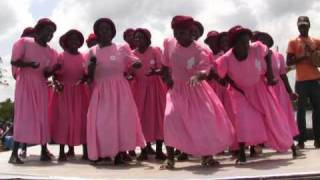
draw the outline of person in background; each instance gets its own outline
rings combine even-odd
[[[9,162],[13,164],[23,164],[23,161],[18,157],[19,142],[31,144],[41,144],[41,154],[40,161],[50,161],[51,159],[47,152],[47,148],[46,144],[50,141],[50,134],[48,118],[48,94],[47,79],[59,68],[54,66],[57,58],[57,54],[55,50],[51,48],[48,44],[51,40],[56,29],[56,24],[47,18],[44,18],[39,20],[34,28],[35,32],[35,38],[21,38],[15,43],[13,47],[11,64],[20,68],[17,80],[16,78],[14,123],[14,141],[15,139],[13,150]]]
[[[306,106],[309,98],[312,105],[312,124],[314,136],[314,148],[320,148],[320,82],[320,72],[318,68],[313,64],[311,60],[311,56],[313,52],[320,49],[320,40],[316,38],[309,36],[309,31],[311,26],[309,18],[305,16],[298,17],[297,25],[299,33],[299,36],[289,41],[287,51],[287,60],[286,62],[288,66],[296,65],[296,76],[295,91],[298,95],[297,121],[299,130],[299,136],[297,137],[298,143],[298,147],[302,149],[305,147],[305,141],[307,140],[306,121]]]

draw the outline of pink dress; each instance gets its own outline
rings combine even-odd
[[[149,47],[146,51],[142,54],[135,50],[134,53],[142,63],[142,68],[135,71],[135,82],[133,85],[134,91],[134,95],[139,113],[143,132],[145,138],[147,142],[152,142],[156,140],[163,140],[163,128],[164,114],[166,98],[166,93],[167,89],[160,76],[156,75],[148,76],[145,75],[149,72],[150,68],[159,68],[162,66],[161,63],[162,53],[160,48]]]
[[[134,149],[138,146],[144,147],[145,141],[141,127],[138,112],[128,81],[124,78],[123,73],[126,69],[136,58],[132,53],[129,46],[121,46],[114,44],[110,45],[110,46],[102,48],[95,46],[91,48],[91,54],[96,56],[97,60],[94,81],[95,81],[87,115],[88,120],[87,125],[87,142],[89,159],[95,160],[101,157],[115,156],[118,152],[130,150]]]
[[[259,42],[250,45],[249,53],[247,59],[242,61],[238,61],[233,54],[232,49],[230,50],[216,61],[219,76],[224,77],[228,74],[238,87],[239,87],[244,91],[244,95],[234,89],[230,94],[232,97],[232,105],[234,116],[234,121],[238,142],[245,142],[249,144],[254,144],[261,143],[265,141],[267,145],[279,151],[285,151],[289,149],[293,143],[292,137],[288,127],[288,122],[282,120],[288,118],[283,111],[276,97],[268,88],[264,78],[266,71],[266,64],[264,58],[267,53],[267,47]]]
[[[174,147],[189,154],[198,155],[214,155],[224,150],[230,146],[234,139],[234,134],[232,125],[225,111],[221,102],[208,83],[205,81],[200,82],[200,84],[194,87],[190,87],[187,83],[191,76],[198,72],[208,72],[209,68],[209,61],[207,56],[201,47],[196,42],[192,43],[189,47],[185,48],[179,45],[175,39],[167,39],[164,43],[164,53],[163,64],[170,67],[172,76],[174,83],[173,88],[168,91],[166,104],[164,126],[164,140],[167,146]]]
[[[83,54],[73,55],[65,51],[59,55],[58,62],[62,66],[61,70],[57,72],[57,80],[63,84],[64,88],[62,92],[55,91],[52,98],[50,104],[51,110],[49,110],[50,114],[49,118],[52,118],[52,138],[55,143],[60,144],[65,144],[69,145],[74,146],[82,144],[86,144],[86,124],[87,114],[89,99],[89,93],[87,85],[81,84],[77,85],[77,83],[81,78],[85,72],[84,71],[83,65],[85,61]]]
[[[288,92],[287,94],[286,88],[280,76],[284,74],[286,74],[286,69],[285,62],[284,58],[280,53],[273,51],[272,60],[272,64],[273,70],[275,77],[278,81],[278,83],[274,86],[270,86],[271,90],[273,90],[279,101],[281,106],[288,117],[288,122],[290,130],[292,134],[292,138],[299,134],[299,131],[296,123],[295,118],[293,107]]]
[[[34,61],[40,63],[40,65],[36,70],[30,67],[26,68],[20,68],[19,73],[16,79],[15,100],[14,136],[14,140],[19,142],[31,144],[46,144],[50,139],[48,116],[48,94],[47,79],[44,77],[43,72],[44,68],[48,67],[50,68],[56,62],[57,54],[53,49],[48,46],[47,47],[43,47],[36,43],[30,38],[22,38],[16,42],[13,47],[12,58],[12,62],[20,59],[24,61]]]
[[[213,89],[219,98],[222,103],[224,102],[224,96],[226,92],[227,87],[223,86],[216,81],[216,80],[212,80],[208,82],[209,84]],[[215,55],[211,53],[213,52],[210,52],[209,56],[209,60],[212,65],[215,66],[214,61],[215,63],[215,60],[219,58],[219,57],[224,54],[222,53],[217,54]]]

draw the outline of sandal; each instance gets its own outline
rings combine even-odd
[[[10,159],[9,159],[8,163],[13,164],[24,164],[24,162],[17,156],[11,155]]]
[[[174,168],[175,162],[174,160],[166,160],[166,162],[160,166],[160,170],[173,170],[175,167]]]
[[[220,164],[221,163],[217,161],[211,157],[206,157],[201,160],[201,165],[204,166],[219,166]]]

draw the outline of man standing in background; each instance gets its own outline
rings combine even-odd
[[[297,121],[299,129],[300,134],[297,138],[298,142],[298,146],[302,149],[304,148],[304,143],[307,139],[306,124],[306,106],[309,98],[313,108],[312,116],[313,130],[315,138],[314,144],[315,148],[320,148],[320,72],[317,67],[313,63],[311,59],[312,53],[320,49],[320,40],[309,36],[310,22],[308,16],[299,16],[297,24],[300,35],[289,42],[287,50],[287,65],[289,66],[296,65],[296,77],[295,92],[299,95],[298,100]]]

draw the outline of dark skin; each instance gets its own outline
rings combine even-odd
[[[190,46],[193,42],[194,38],[194,33],[193,29],[183,28],[178,28],[174,29],[174,36],[175,38],[181,46],[186,48]],[[203,72],[198,72],[198,73],[191,77],[188,83],[190,86],[194,86],[198,84],[199,84],[200,81],[206,79],[206,74],[202,73]]]
[[[46,47],[48,46],[47,43],[50,42],[53,36],[54,30],[55,32],[54,27],[50,26],[46,26],[41,29],[35,32],[35,36],[34,38],[36,43],[40,45],[41,46]],[[15,61],[11,61],[11,64],[14,66],[22,68],[32,68],[36,69],[39,68],[40,64],[38,62],[32,61],[26,62],[28,61],[24,61],[21,59],[19,59]],[[43,73],[45,77],[46,78],[47,78],[53,75],[54,72],[60,68],[55,66],[50,70],[48,67],[44,68]]]
[[[78,49],[80,48],[81,44],[81,42],[77,34],[71,34],[68,38],[66,42],[66,44],[67,48],[65,50],[69,53],[73,55],[78,55],[79,53]],[[65,161],[67,160],[67,156],[74,156],[74,150],[73,146],[69,146],[69,152],[66,154],[65,155],[64,148],[65,145],[61,144],[60,147],[59,157],[58,160],[61,161]],[[58,91],[62,91],[63,89],[63,85],[58,82],[59,81],[54,80],[55,85],[58,89]],[[87,158],[86,146],[84,143],[83,148],[83,155],[82,159],[86,160]]]
[[[230,49],[228,40],[228,36],[226,35],[222,35],[224,36],[221,36],[218,43],[219,43],[219,47],[221,51],[222,50],[224,52],[226,52]]]
[[[141,32],[137,32],[136,34],[135,32],[134,38],[134,42],[135,46],[140,53],[143,53],[149,48],[150,44],[148,44],[148,41],[144,34]]]
[[[135,32],[134,38],[135,46],[136,46],[138,51],[142,54],[146,52],[146,50],[150,47],[150,43],[148,41],[147,37],[141,32],[137,32],[136,34]],[[146,147],[142,149],[141,155],[136,159],[141,160],[147,160],[148,158],[148,154],[151,154],[148,152],[152,152],[153,150],[150,142],[147,142],[147,146]],[[157,140],[156,153],[156,159],[159,160],[165,160],[166,158],[166,157],[162,151],[162,147],[163,141],[161,140]],[[157,67],[151,67],[150,71],[147,75],[146,73],[147,76],[153,75],[157,75],[159,74],[159,70],[155,69]]]
[[[287,62],[286,62],[288,66],[297,65],[295,64],[303,63],[307,63],[309,62],[305,59],[310,59],[310,56],[312,52],[311,48],[308,46],[306,46],[305,52],[306,53],[301,56],[295,56],[294,54],[290,53],[287,54]],[[309,33],[310,25],[300,25],[299,27],[298,25],[299,34],[300,32],[300,37],[307,38],[309,37]]]
[[[183,47],[188,47],[192,44],[194,39],[194,35],[192,29],[182,28],[177,28],[175,29],[174,30],[174,36],[178,43]],[[167,160],[166,164],[162,165],[159,169],[174,169],[175,160],[174,157],[174,147],[168,146],[166,146],[167,154]],[[206,79],[207,77],[205,73],[199,72],[191,77],[187,83],[191,86],[195,86],[199,84],[202,80]],[[207,155],[209,156],[202,156],[202,164],[206,166],[211,166],[218,165],[219,163],[213,159],[211,155]],[[172,87],[173,83],[170,73],[169,68],[165,66],[163,69],[164,74],[163,78],[168,80],[165,82]]]
[[[112,44],[113,34],[112,29],[110,24],[104,22],[99,25],[98,31],[96,35],[97,35],[97,39],[99,47],[101,48],[109,46]],[[88,73],[87,82],[90,83],[93,81],[95,69],[96,67],[96,57],[91,57],[90,62],[88,66]]]
[[[281,74],[280,76],[282,81],[283,81],[284,84],[289,95],[292,100],[296,100],[297,98],[297,94],[294,93],[289,83],[289,82],[288,78],[286,74]],[[261,35],[257,37],[257,41],[260,41],[261,42],[270,48],[272,47],[272,43],[270,39],[268,37]]]
[[[218,42],[218,38],[212,37],[210,38],[209,38],[206,44],[209,46],[213,54],[217,54],[221,51],[220,50]]]
[[[249,51],[250,45],[250,37],[248,34],[244,33],[242,34],[241,34],[235,43],[234,47],[232,51],[238,61],[243,61],[247,59]],[[269,85],[274,85],[278,82],[274,79],[274,77],[272,69],[271,57],[271,53],[269,50],[269,52],[265,58],[267,65],[267,70],[266,77]]]
[[[35,42],[41,46],[45,47],[49,46],[46,44],[52,40],[53,34],[55,30],[53,26],[46,26],[41,29],[39,29],[35,32],[35,36],[34,38]],[[35,69],[39,68],[40,64],[38,62],[32,61],[24,61],[23,59],[19,59],[15,61],[11,61],[11,65],[22,68],[31,68]],[[23,160],[22,162],[18,155],[19,142],[14,142],[14,145],[12,153],[10,158],[9,163],[16,164],[23,164]],[[51,159],[50,154],[49,156],[47,146],[48,145],[45,144],[41,145],[41,155],[40,160],[43,161],[50,161]],[[58,67],[53,67],[52,71],[48,68],[44,68],[43,73],[46,79],[47,78],[51,76]]]
[[[206,43],[210,48],[213,54],[215,55],[219,53],[220,51],[219,42],[217,37],[211,37],[211,39],[210,37]],[[222,85],[225,85],[226,84],[225,80],[221,79],[216,72],[212,69],[212,70],[207,78],[208,80],[212,80],[213,79],[217,81]]]
[[[78,50],[81,45],[81,42],[77,34],[71,34],[68,38],[66,42],[66,44],[67,48],[64,50],[73,55],[78,55],[79,53],[79,51]],[[55,86],[57,91],[62,91],[63,89],[63,85],[55,78],[53,78],[54,86]],[[59,64],[57,64],[54,66],[60,69],[61,69],[61,65]],[[81,79],[80,81],[82,82]],[[54,76],[56,76],[55,74]]]
[[[250,37],[247,33],[243,33],[239,35],[234,44],[232,51],[234,55],[238,61],[245,61],[247,58],[249,54],[250,44]],[[271,62],[271,58],[270,53],[265,57],[267,64],[267,74],[266,74],[268,82],[269,85],[273,85],[277,83],[276,82],[273,77],[272,67]],[[246,162],[245,149],[245,142],[239,142],[239,147],[240,147],[237,160],[236,159],[236,163],[244,163]],[[236,87],[234,83],[230,78],[231,81],[230,84]]]
[[[134,37],[134,32],[128,32],[125,37],[124,39],[129,45],[132,50],[134,50],[136,47],[135,43],[134,40],[135,42]]]
[[[242,34],[237,40],[233,49],[233,52],[238,61],[242,61],[246,59],[247,58],[250,46],[250,39],[249,35],[245,34]],[[267,73],[266,75],[268,82],[269,85],[275,85],[277,82],[274,78],[272,70],[271,53],[270,49],[268,54],[265,58],[267,63]],[[240,148],[238,156],[236,163],[244,163],[246,162],[245,149],[245,143],[240,141],[239,146]],[[270,48],[272,44],[271,43],[265,36],[259,36],[261,37],[257,39],[266,45]],[[286,77],[282,76],[280,77],[283,78],[284,83],[288,83],[287,91],[292,93],[292,90],[290,86],[286,75],[284,76]],[[295,149],[294,143],[291,147],[292,151],[292,154],[294,158],[297,156],[296,147]]]
[[[201,33],[199,28],[195,27],[193,28],[193,32],[192,32],[194,40],[198,40],[201,36]]]
[[[150,47],[150,43],[146,36],[141,32],[137,32],[136,34],[135,32],[134,39],[135,45],[138,51],[142,54]],[[150,71],[146,74],[146,76],[157,75],[161,75],[161,68],[158,69],[155,64],[155,66],[154,67],[150,67]]]
[[[176,28],[173,33],[175,38],[181,46],[185,47],[189,47],[193,42],[193,33],[192,29],[180,28]],[[170,72],[169,67],[165,66],[163,66],[161,72],[162,70],[162,77],[163,81],[167,84],[168,88],[172,88],[173,86],[173,81],[171,77],[171,73]]]
[[[66,44],[68,48],[65,50],[69,53],[73,55],[78,55],[79,53],[79,51],[78,50],[81,45],[81,42],[77,34],[71,34],[68,38],[66,42],[68,44]]]

